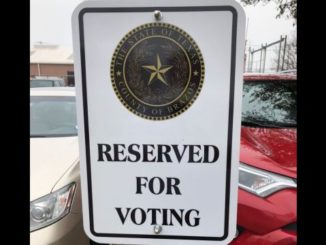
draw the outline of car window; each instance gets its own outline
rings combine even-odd
[[[267,81],[244,81],[243,92],[242,115],[242,124],[249,126],[274,127],[296,127],[297,121],[297,99],[296,80],[277,80]]]
[[[54,85],[54,81],[48,80],[30,80],[30,86],[31,88],[38,87],[53,87]]]
[[[75,96],[30,96],[30,137],[45,137],[68,136],[72,136],[77,135],[76,108]]]
[[[57,86],[64,86],[64,81],[62,80],[55,80],[56,87]]]

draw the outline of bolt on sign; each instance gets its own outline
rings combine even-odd
[[[88,236],[98,243],[171,245],[178,244],[228,244],[236,233],[237,194],[240,135],[245,15],[241,6],[234,1],[214,0],[156,0],[123,1],[84,1],[76,8],[72,16],[80,154],[80,163],[84,227]]]

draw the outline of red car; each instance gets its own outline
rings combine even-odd
[[[244,74],[241,140],[238,205],[238,230],[237,237],[232,241],[231,245],[270,245],[268,244],[287,245],[297,244],[296,220],[297,196],[296,184],[297,172],[297,140],[296,117],[296,75],[289,75]]]
[[[296,244],[297,239],[296,230],[296,202],[297,198],[296,185],[296,172],[297,168],[296,149],[297,138],[296,127],[296,76],[286,75],[252,75],[246,74],[244,80],[242,118],[242,128],[239,182],[238,217],[238,235],[230,244],[235,245],[287,245]],[[44,172],[41,176],[35,172],[34,182],[55,169],[61,178],[43,186],[35,185],[46,192],[52,192],[40,198],[33,198],[30,205],[31,219],[31,244],[88,244],[89,240],[83,231],[82,222],[78,161],[61,161],[63,153],[70,152],[69,159],[78,159],[76,127],[66,127],[66,120],[75,123],[74,98],[69,99],[68,109],[63,115],[70,115],[67,119],[58,117],[60,129],[45,127],[51,121],[46,120],[42,128],[38,126],[47,114],[61,111],[57,108],[67,109],[65,105],[58,105],[58,98],[50,99],[45,97],[46,90],[35,89],[34,95],[41,98],[31,98],[31,120],[32,148],[38,153],[33,155],[40,161],[40,154],[44,154],[44,159],[48,158],[46,152],[37,150],[41,145],[45,149],[44,144],[45,140],[58,145],[63,140],[70,144],[70,149],[56,146],[56,153],[61,148],[61,158],[55,157],[60,162],[53,164],[47,164],[45,168],[35,168]],[[67,198],[61,193],[65,185],[70,182],[77,183],[75,193]],[[60,136],[60,141],[54,137],[59,132],[73,129],[73,133],[68,138]],[[62,97],[73,97],[75,92],[61,89]],[[59,163],[69,166],[59,170]],[[45,134],[46,130],[52,131],[51,135]],[[54,90],[49,94],[57,95]],[[37,162],[31,160],[32,166]],[[52,212],[57,215],[48,215]],[[75,240],[77,236],[81,241]]]

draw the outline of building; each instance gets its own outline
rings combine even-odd
[[[54,76],[63,78],[65,80],[65,84],[69,86],[74,86],[74,82],[73,51],[69,49],[56,45],[52,45],[39,43],[39,44],[34,45],[30,52],[30,77],[43,76],[41,77],[48,76]]]

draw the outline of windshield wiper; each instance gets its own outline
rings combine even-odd
[[[262,127],[266,128],[267,127],[271,127],[275,128],[275,126],[271,125],[266,125],[261,123],[250,121],[242,121],[242,126],[257,127]]]
[[[242,126],[256,127],[273,128],[285,128],[296,127],[296,124],[282,123],[272,123],[266,122],[266,123],[258,121],[253,121],[243,120],[242,122]]]

